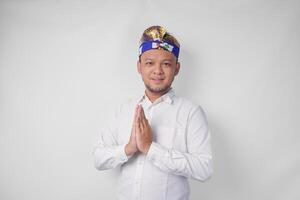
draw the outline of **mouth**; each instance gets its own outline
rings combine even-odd
[[[151,78],[151,82],[152,81],[155,83],[162,83],[164,80],[164,78]]]

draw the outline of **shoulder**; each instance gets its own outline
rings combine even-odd
[[[195,115],[202,116],[202,118],[206,118],[206,114],[201,104],[197,103],[194,102],[184,97],[176,96],[174,103],[181,108],[181,109],[186,111],[190,118],[191,117]]]
[[[174,100],[174,102],[176,105],[188,110],[194,110],[198,108],[200,108],[202,107],[198,104],[184,97],[178,96],[176,96]]]

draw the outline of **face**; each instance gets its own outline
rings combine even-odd
[[[151,93],[155,95],[162,95],[168,91],[175,77],[178,73],[180,68],[180,63],[176,61],[176,57],[170,52],[165,50],[152,49],[145,52],[141,55],[141,59],[137,62],[138,70],[141,76],[146,88],[146,92]]]

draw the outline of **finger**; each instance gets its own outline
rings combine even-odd
[[[146,127],[148,123],[148,121],[145,115],[145,113],[143,109],[141,110],[142,120],[143,126]]]
[[[134,130],[133,128],[134,132],[133,130],[131,136],[132,140],[135,140],[136,136],[136,129],[135,131],[136,128],[134,124]]]
[[[141,106],[142,105],[137,105],[136,115],[137,119],[141,116],[140,112]]]
[[[142,131],[142,119],[140,115],[140,111],[139,113],[138,120],[138,124],[137,122],[139,130]]]
[[[139,115],[140,109],[140,105],[137,105],[136,112],[136,114],[135,123],[137,127],[139,123],[140,113]]]
[[[142,118],[140,118],[139,126],[140,128],[140,133],[143,134],[145,129],[144,123]]]
[[[136,104],[134,116],[136,117],[137,115],[138,104],[137,106]]]
[[[144,125],[145,115],[144,116],[144,111],[142,106],[140,106],[139,118],[140,120],[141,125]]]
[[[141,114],[142,118],[146,118],[145,115],[143,107],[141,107]]]
[[[144,118],[139,117],[139,124],[138,122],[139,125],[140,135],[144,135],[146,127],[145,124],[145,122]]]
[[[134,119],[136,122],[138,115],[138,111],[139,105],[137,105],[135,109]]]
[[[137,118],[137,114],[138,104],[135,108],[134,117],[132,125],[132,128],[133,130],[136,123]]]
[[[143,117],[142,119],[141,117],[141,123],[143,127],[143,129],[145,129],[147,125],[147,119]]]
[[[137,114],[137,124],[136,124],[139,129],[140,129],[141,119],[140,111],[141,107],[142,106],[138,105]]]
[[[135,134],[137,138],[139,135],[139,131],[140,133],[139,128],[139,127],[138,118],[135,123]]]

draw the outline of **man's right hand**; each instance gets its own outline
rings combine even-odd
[[[138,151],[136,140],[135,126],[138,118],[138,106],[136,106],[135,112],[134,119],[132,127],[130,139],[128,143],[129,144],[126,144],[125,148],[125,152],[127,156],[132,155]]]

